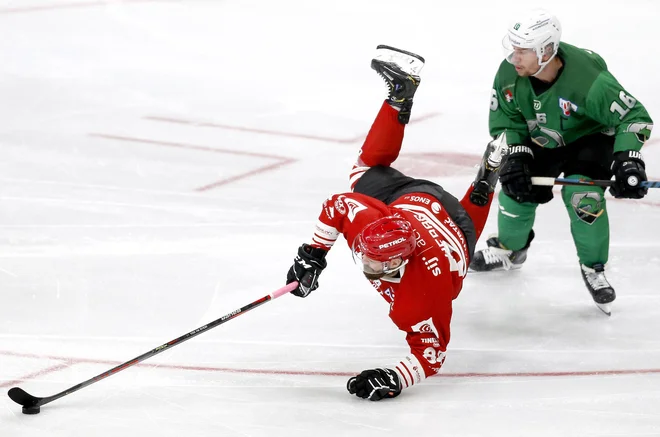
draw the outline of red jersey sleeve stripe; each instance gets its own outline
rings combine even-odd
[[[396,370],[399,375],[400,380],[404,383],[405,383],[405,387],[404,386],[404,384],[402,384],[402,388],[407,388],[411,385],[412,385],[412,380],[411,378],[409,383],[409,376],[407,376],[407,374],[409,375],[409,372],[404,372],[402,369],[400,364],[396,366]]]
[[[334,245],[335,241],[327,240],[321,238],[316,235],[315,234],[312,240],[312,245],[315,246],[320,246],[329,249]]]

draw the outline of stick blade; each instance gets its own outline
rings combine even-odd
[[[8,392],[8,396],[15,402],[25,407],[30,407],[39,406],[40,402],[43,398],[36,397],[29,394],[22,389],[17,387],[13,387]]]

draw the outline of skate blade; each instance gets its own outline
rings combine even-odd
[[[374,58],[383,62],[389,62],[394,63],[403,71],[407,74],[418,76],[424,65],[424,60],[419,57],[413,55],[388,48],[378,48]]]
[[[605,314],[608,316],[611,316],[611,303],[602,304],[596,303],[595,303],[598,308]]]
[[[491,142],[495,148],[491,153],[487,159],[487,163],[493,168],[498,168],[501,164],[502,160],[508,149],[506,138],[506,131],[497,138]]]

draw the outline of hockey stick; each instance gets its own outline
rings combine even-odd
[[[573,179],[545,177],[532,177],[532,184],[542,186],[564,185],[581,186],[592,186],[609,187],[615,182],[611,180],[592,180],[572,178]],[[642,181],[639,186],[650,188],[660,188],[660,181]]]
[[[293,282],[275,291],[218,319],[164,344],[129,361],[115,367],[107,371],[57,394],[46,397],[37,397],[29,394],[20,388],[16,387],[10,389],[8,395],[13,401],[23,406],[22,410],[24,414],[38,414],[40,411],[40,407],[62,397],[70,394],[128,368],[211,329],[224,323],[269,301],[277,298],[292,291],[298,286],[298,282]]]

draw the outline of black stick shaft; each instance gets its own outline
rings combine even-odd
[[[241,315],[275,298],[287,293],[295,288],[298,284],[294,282],[283,288],[269,295],[263,297],[207,324],[177,338],[159,346],[154,349],[83,382],[57,394],[47,397],[41,398],[38,403],[38,406],[44,405],[65,396],[75,392],[97,382],[126,369],[190,339]]]
[[[592,186],[609,187],[615,182],[611,180],[593,180],[569,178],[536,177],[531,177],[533,185],[549,186],[556,185],[581,186]],[[641,181],[639,186],[650,188],[660,188],[660,181]]]

